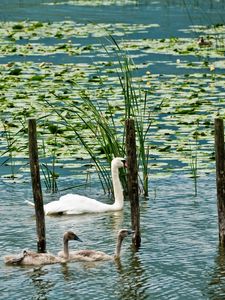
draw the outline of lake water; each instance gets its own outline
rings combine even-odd
[[[2,261],[0,274],[1,284],[1,299],[75,299],[221,299],[225,296],[224,285],[224,274],[225,266],[224,257],[218,247],[215,185],[214,174],[199,180],[199,197],[193,197],[193,188],[189,180],[177,175],[166,179],[162,179],[151,182],[151,188],[155,191],[150,193],[150,199],[141,201],[141,219],[142,245],[139,251],[135,253],[132,249],[129,237],[124,242],[120,267],[112,262],[96,263],[69,263],[65,265],[52,265],[39,268],[5,266]],[[113,253],[115,244],[116,233],[121,228],[130,228],[130,210],[129,205],[127,201],[123,212],[92,215],[51,217],[46,217],[47,245],[48,251],[55,253],[62,247],[62,236],[65,230],[71,229],[77,232],[83,241],[82,245],[71,242],[71,248],[88,248],[104,250],[109,253]],[[31,198],[29,185],[18,186],[8,185],[1,183],[0,188],[1,192],[0,207],[1,214],[0,249],[1,256],[6,254],[19,252],[24,248],[36,249],[35,232],[35,221],[32,208],[26,206],[24,200]],[[89,191],[92,196],[98,197],[97,192],[93,189]],[[102,201],[110,202],[106,196]],[[82,192],[89,194],[87,190]]]
[[[96,263],[69,263],[65,265],[52,265],[39,268],[25,267],[8,267],[0,259],[0,299],[94,299],[132,299],[165,300],[169,299],[188,300],[212,299],[217,300],[225,298],[225,255],[218,245],[218,233],[216,199],[215,172],[211,170],[198,178],[198,196],[194,198],[194,184],[192,179],[187,177],[181,172],[171,172],[170,176],[150,177],[149,199],[141,199],[141,222],[142,244],[138,252],[134,252],[129,237],[124,242],[120,266],[112,262]],[[154,23],[161,26],[142,34],[143,36],[160,38],[183,35],[182,29],[194,24],[224,23],[223,14],[225,1],[137,1],[120,6],[116,5],[104,6],[73,5],[65,4],[69,1],[51,1],[56,4],[65,3],[60,5],[43,5],[49,1],[19,0],[0,0],[0,21],[17,21],[27,19],[45,21],[53,21],[72,20],[77,22],[116,23],[120,22],[145,24]],[[83,241],[82,245],[71,241],[71,248],[91,248],[113,253],[117,231],[121,228],[130,228],[130,211],[129,202],[125,202],[124,212],[76,216],[46,217],[47,250],[56,254],[62,246],[62,234],[69,229],[74,230]],[[10,253],[17,253],[26,248],[36,250],[36,241],[35,218],[32,210],[23,201],[33,199],[29,177],[20,184],[11,182],[0,177],[0,214],[1,218],[0,237],[0,257]],[[96,180],[96,186],[80,189],[79,192],[102,200],[109,203],[113,201],[107,195],[103,195]],[[49,202],[53,196],[44,193],[44,201]],[[69,185],[74,179],[66,178],[63,185]],[[0,166],[0,174],[5,173],[5,167]],[[0,63],[6,63],[6,58],[0,58]],[[173,72],[170,68],[166,72]],[[131,35],[135,39],[135,34]]]

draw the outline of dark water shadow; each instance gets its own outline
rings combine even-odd
[[[219,246],[218,249],[217,255],[215,259],[215,262],[214,267],[210,275],[210,282],[209,280],[208,285],[207,290],[208,288],[207,295],[208,299],[213,300],[224,300],[225,298],[225,248]]]
[[[145,268],[143,267],[141,262],[138,256],[137,256],[134,251],[131,255],[132,255],[129,260],[131,264],[123,264],[123,262],[119,261],[116,262],[116,266],[118,274],[117,289],[115,292],[117,294],[118,298],[119,299],[123,300],[130,299],[136,299],[140,300],[149,299],[149,295],[147,292],[149,278],[146,274]]]
[[[36,296],[31,299],[38,299],[47,300],[49,292],[50,292],[54,289],[54,285],[52,281],[47,278],[48,272],[48,270],[42,267],[38,267],[40,268],[35,268],[30,271],[29,274],[28,274],[33,285],[34,290],[33,293]]]

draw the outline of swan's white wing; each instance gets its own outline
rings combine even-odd
[[[65,213],[66,213],[67,209],[63,204],[64,203],[60,203],[60,201],[53,201],[45,205],[44,206],[44,210],[46,215],[56,214]]]
[[[75,194],[68,194],[60,198],[59,201],[55,201],[45,205],[45,214],[55,214],[59,213],[68,214],[74,214],[93,213],[111,211],[121,210],[123,207],[123,195],[122,186],[120,182],[118,169],[124,166],[123,159],[119,158],[115,158],[112,162],[112,180],[114,188],[114,194],[115,200],[114,204],[106,204],[91,198]]]
[[[92,198],[87,197],[76,194],[68,194],[61,197],[60,198],[58,202],[59,202],[58,207],[59,211],[61,209],[63,213],[68,214],[76,214],[101,212],[108,211],[112,209],[113,205],[103,203]]]

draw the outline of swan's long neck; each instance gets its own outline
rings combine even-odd
[[[112,165],[111,171],[112,175],[112,179],[115,202],[114,205],[117,209],[122,209],[123,207],[124,198],[123,193],[122,185],[120,181],[119,174],[119,169],[116,167]]]
[[[121,248],[123,239],[119,234],[118,236],[116,246],[114,258],[119,259],[117,258],[121,258],[120,257]]]
[[[67,260],[69,257],[69,246],[68,243],[69,245],[68,241],[69,242],[67,238],[64,238],[64,256]]]

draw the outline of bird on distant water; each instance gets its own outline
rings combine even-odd
[[[111,165],[111,170],[114,195],[115,200],[113,204],[109,204],[103,203],[92,198],[76,194],[67,194],[61,197],[58,201],[53,201],[45,205],[44,206],[44,210],[46,215],[60,214],[75,214],[94,213],[98,213],[112,211],[118,211],[123,209],[124,203],[124,199],[122,185],[120,181],[119,174],[119,169],[125,167],[126,167],[126,160],[123,158],[117,157],[112,160]],[[29,205],[34,206],[34,203],[30,202],[31,201],[26,201]]]
[[[91,250],[83,250],[69,251],[69,246],[68,244],[70,240],[76,240],[81,241],[80,239],[74,232],[70,231],[65,233],[64,236],[64,249],[58,253],[59,257],[68,261],[85,261],[89,262],[100,261],[112,260],[116,260],[120,258],[121,250],[122,243],[125,237],[134,233],[134,231],[126,229],[120,229],[117,236],[117,241],[114,255],[109,255],[104,252],[90,249]]]
[[[208,47],[212,46],[212,42],[208,40],[206,40],[202,37],[201,36],[198,40],[198,42],[197,42],[200,47],[205,47],[203,46]]]

